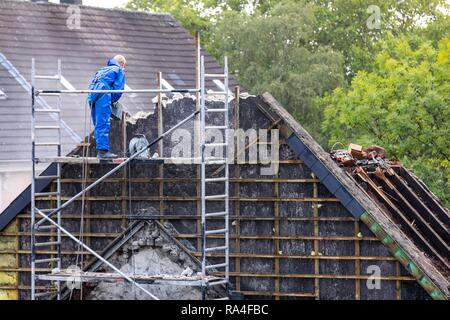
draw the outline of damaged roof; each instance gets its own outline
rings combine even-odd
[[[0,106],[0,161],[30,160],[31,149],[30,130],[30,95],[31,59],[36,58],[36,75],[55,75],[57,71],[57,60],[62,59],[63,88],[86,89],[94,73],[105,64],[108,59],[119,53],[127,57],[127,84],[131,89],[157,88],[157,72],[162,72],[163,82],[177,89],[195,88],[196,66],[196,40],[169,14],[153,14],[137,11],[78,6],[79,12],[75,11],[65,4],[39,3],[6,0],[0,2]],[[66,125],[63,135],[63,152],[68,153],[85,135],[85,97],[81,95],[63,96],[62,118]],[[120,100],[131,115],[139,111],[149,111],[153,109],[152,94],[127,94]],[[207,73],[222,73],[222,67],[204,51]],[[42,89],[56,89],[56,84],[50,80],[39,80],[35,86]],[[54,97],[46,97],[36,103],[55,107]],[[218,90],[215,83],[208,81],[207,87]],[[230,78],[230,87],[237,84]],[[75,21],[79,17],[79,26]]]
[[[377,175],[378,183],[369,188],[360,182],[371,184],[360,176],[353,176],[341,168],[331,158],[329,153],[325,151],[311,136],[269,93],[264,93],[261,98],[260,109],[274,121],[281,119],[285,125],[281,126],[280,131],[286,139],[287,143],[296,154],[314,173],[332,194],[333,193],[355,218],[361,219],[398,260],[417,280],[433,299],[449,299],[450,295],[448,238],[449,240],[449,213],[430,192],[423,183],[401,166],[391,168],[386,172]],[[390,206],[394,201],[386,201],[387,195],[396,197],[398,204]],[[386,196],[380,198],[380,185],[386,189]],[[356,171],[361,174],[361,169]]]
[[[329,190],[353,216],[363,221],[392,254],[430,295],[434,299],[449,299],[449,280],[448,255],[430,234],[436,233],[448,240],[448,223],[449,213],[427,189],[424,185],[403,167],[390,167],[394,172],[403,179],[403,188],[399,185],[389,192],[398,192],[397,198],[405,197],[407,203],[398,203],[397,211],[393,212],[365,185],[367,181],[360,182],[358,176],[353,175],[342,168],[320,146],[309,134],[268,92],[261,96],[248,98],[273,122],[279,123],[278,127],[287,144],[298,158],[302,160]],[[410,212],[405,211],[408,204],[418,209],[429,211],[440,223],[440,227],[435,225],[429,230],[423,225],[417,224],[411,227],[411,220],[402,221],[401,215],[409,216]],[[29,195],[24,192],[21,196],[21,205],[11,206],[0,215],[0,231],[29,203]],[[438,261],[439,255],[433,255],[436,250],[445,260]],[[394,184],[398,183],[391,177],[386,177]],[[408,188],[413,190],[413,195],[408,193]],[[414,202],[420,200],[421,203]]]
[[[156,87],[156,71],[162,71],[165,79],[173,86],[179,88],[195,87],[195,40],[171,16],[123,10],[111,10],[81,6],[81,29],[69,29],[66,22],[70,14],[66,5],[10,1],[0,1],[0,88],[6,97],[0,101],[0,160],[28,159],[30,154],[30,111],[29,86],[31,58],[36,57],[37,74],[50,75],[56,73],[56,59],[62,58],[63,74],[68,84],[78,89],[86,87],[93,73],[105,63],[106,59],[117,53],[123,53],[128,59],[127,73],[128,85],[132,88]],[[394,218],[393,213],[405,213],[405,208],[388,208],[366,184],[340,168],[298,122],[269,94],[265,93],[257,99],[263,113],[273,120],[282,120],[280,130],[290,147],[353,216],[362,220],[434,299],[449,299],[448,254],[429,235],[435,233],[445,236],[439,228],[427,231],[425,224],[412,231],[406,231],[408,218],[403,222]],[[70,129],[64,133],[65,152],[72,150],[78,138],[85,135],[84,97],[70,96],[63,101],[64,107],[62,117]],[[29,191],[25,190],[0,216],[0,231],[30,202]],[[124,104],[130,113],[153,109],[152,96],[135,94],[124,97]],[[448,213],[446,209],[438,214],[432,203],[438,200],[425,200],[426,196],[420,195],[419,186],[413,187],[415,195],[408,195],[404,206],[413,205],[414,197],[420,198],[423,205],[443,223],[447,223]],[[206,55],[208,73],[220,73],[220,67],[211,57]],[[403,196],[413,184],[405,175],[406,186],[404,190],[397,186],[393,192],[399,191]],[[430,254],[433,250],[444,256],[444,261],[439,262]],[[41,86],[49,88],[51,84],[42,81]],[[53,103],[50,99],[40,103]],[[396,173],[401,176],[403,168]],[[433,243],[430,249],[426,243]]]

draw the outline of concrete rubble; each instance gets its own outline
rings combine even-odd
[[[182,279],[196,275],[202,270],[196,261],[171,239],[165,232],[161,231],[159,226],[154,222],[147,222],[145,227],[135,235],[124,245],[116,252],[110,260],[114,265],[119,266],[121,271],[130,275],[149,275],[153,276],[166,275]],[[101,282],[93,286],[85,298],[93,300],[146,300],[151,298],[130,283],[121,281],[121,283],[115,283]],[[185,299],[190,300],[201,299],[201,291],[199,287],[180,285],[166,284],[142,284],[145,288],[160,299],[169,300]],[[208,299],[220,298],[224,296],[224,290],[221,292],[213,290],[208,290]],[[107,273],[111,270],[105,270]]]
[[[391,164],[395,164],[395,161],[391,161],[387,159],[387,154],[384,148],[379,146],[374,145],[364,148],[360,145],[349,143],[348,149],[344,149],[330,150],[330,157],[342,167],[353,167],[357,166],[364,167],[372,171],[378,166],[386,168]]]

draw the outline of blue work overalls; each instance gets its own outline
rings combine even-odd
[[[112,104],[118,101],[123,93],[90,93],[88,96],[88,101],[91,107],[91,114],[93,123],[95,127],[94,132],[97,150],[109,151],[109,146],[110,119],[112,108]],[[89,87],[90,90],[123,90],[125,86],[125,74],[116,60],[110,59],[105,67],[99,70],[95,75]]]

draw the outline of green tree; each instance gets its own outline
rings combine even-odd
[[[358,70],[371,70],[375,56],[379,53],[378,41],[387,33],[396,36],[412,32],[428,21],[434,21],[448,5],[447,0],[415,0],[403,1],[381,0],[310,0],[318,5],[317,18],[320,26],[317,30],[317,42],[324,45],[329,45],[344,55],[347,79],[351,80]]]
[[[390,34],[381,44],[381,52],[377,55],[372,72],[359,71],[352,81],[349,90],[339,88],[321,100],[325,106],[323,127],[323,133],[329,136],[329,144],[337,141],[358,143],[363,145],[378,144],[387,148],[391,156],[400,160],[415,169],[417,173],[448,206],[450,202],[449,190],[450,184],[450,146],[449,142],[450,130],[450,84],[449,80],[450,68],[450,39],[442,38],[435,46],[431,41],[415,35],[396,38]]]
[[[264,13],[271,9],[275,3],[281,0],[130,0],[126,5],[127,9],[139,10],[160,13],[170,13],[185,28],[193,35],[200,31],[203,45],[210,52],[213,48],[210,43],[211,30],[215,23],[229,12],[235,12],[250,15],[257,11]]]
[[[126,4],[126,8],[130,9],[161,13],[171,13],[178,22],[193,34],[197,32],[205,33],[205,37],[209,32],[211,20],[205,15],[202,16],[197,4],[203,1],[185,0],[131,0]]]
[[[413,0],[403,1],[381,0],[307,0],[306,3],[314,5],[317,9],[315,13],[316,21],[314,32],[314,43],[330,47],[343,54],[344,58],[344,71],[349,82],[358,70],[371,70],[375,56],[379,53],[378,41],[387,33],[398,35],[415,31],[428,21],[434,21],[450,10],[450,6],[448,0]],[[127,4],[128,8],[158,12],[169,12],[186,28],[193,34],[198,31],[202,33],[202,42],[208,51],[213,51],[217,59],[221,54],[210,41],[216,23],[229,24],[234,23],[233,13],[242,13],[242,19],[249,18],[253,15],[269,15],[275,6],[288,2],[296,2],[301,9],[304,5],[305,0],[173,0],[132,0]],[[434,30],[440,32],[443,30]]]
[[[314,98],[343,84],[343,60],[341,54],[329,48],[315,44],[315,29],[317,25],[315,14],[317,9],[314,5],[296,1],[284,1],[277,4],[269,11],[263,14],[258,12],[249,17],[243,13],[229,12],[217,24],[213,30],[210,45],[215,56],[228,55],[230,63],[230,71],[236,75],[241,85],[251,93],[259,94],[265,91],[271,92],[316,138],[320,138],[320,125],[322,110],[318,109],[314,102]]]

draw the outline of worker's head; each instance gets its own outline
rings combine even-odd
[[[125,69],[126,65],[126,60],[124,56],[122,55],[117,55],[114,57],[114,61],[115,60],[118,62],[122,69]]]

